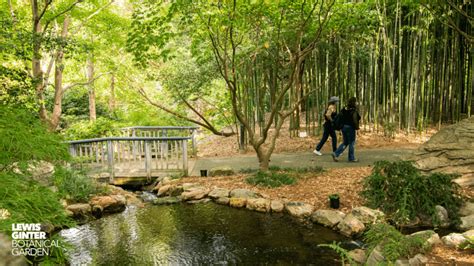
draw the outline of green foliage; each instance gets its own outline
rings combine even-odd
[[[352,258],[349,255],[348,251],[340,246],[340,243],[332,242],[334,243],[328,244],[319,244],[318,247],[327,247],[333,250],[340,256],[341,262],[342,265],[346,265],[346,263],[350,265],[354,265],[356,264]]]
[[[96,138],[110,136],[118,136],[119,132],[120,125],[119,125],[114,121],[103,117],[99,117],[96,121],[86,121],[82,120],[72,125],[63,132],[67,139],[71,140]]]
[[[89,177],[84,173],[76,170],[72,170],[61,167],[57,167],[53,176],[54,183],[58,190],[59,195],[62,197],[75,202],[87,202],[91,195],[102,194],[106,192],[105,187],[97,183]]]
[[[48,188],[41,185],[36,181],[23,175],[17,174],[10,171],[0,171],[0,179],[2,183],[0,187],[0,209],[7,209],[11,215],[8,219],[0,220],[0,232],[4,232],[8,235],[11,235],[12,224],[17,223],[33,223],[50,224],[58,228],[75,226],[75,222],[67,216],[62,205],[60,204],[58,195]],[[64,265],[66,261],[66,257],[63,250],[67,248],[67,244],[56,235],[49,239],[59,239],[60,248],[52,247],[50,257],[44,257],[30,258],[33,262],[44,261],[48,265]]]
[[[0,115],[0,169],[10,168],[13,167],[13,163],[17,163],[22,170],[26,170],[28,162],[41,160],[50,161],[69,160],[69,155],[66,144],[62,143],[62,139],[56,134],[48,132],[45,126],[32,114],[27,110],[4,106],[0,106]]]
[[[330,196],[329,194],[329,199],[339,199],[340,195],[339,197],[339,194],[331,194]]]
[[[436,215],[435,206],[440,205],[446,208],[449,213],[449,217],[456,221],[458,218],[458,211],[462,203],[462,197],[459,190],[459,186],[451,180],[456,176],[447,174],[435,173],[428,175],[423,174],[409,161],[400,161],[394,162],[380,161],[375,163],[374,167],[370,176],[366,177],[364,181],[362,195],[365,199],[369,207],[375,208],[379,208],[397,223],[400,224],[406,223],[420,215],[431,217],[434,223],[438,223]]]
[[[459,248],[466,250],[469,250],[474,251],[474,236],[470,236],[472,237],[466,237],[467,241],[466,241],[459,246]]]
[[[288,174],[289,173],[271,171],[267,172],[262,171],[258,171],[258,172],[251,176],[246,178],[246,182],[252,185],[258,185],[273,188],[279,187],[285,185],[291,185],[295,183],[296,179]]]
[[[393,262],[400,258],[404,258],[411,257],[416,254],[426,252],[429,246],[425,244],[427,239],[426,239],[421,236],[405,236],[398,231],[393,226],[383,223],[379,223],[371,226],[364,236],[364,238],[369,248],[370,253],[377,245],[381,244],[381,251],[383,255],[389,262]]]

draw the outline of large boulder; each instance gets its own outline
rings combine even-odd
[[[286,211],[291,215],[296,217],[299,218],[305,218],[310,217],[315,207],[311,205],[306,203],[300,202],[287,202],[285,206]]]
[[[361,207],[356,207],[351,210],[351,214],[360,221],[366,226],[373,224],[377,222],[382,222],[384,218],[384,213],[378,210],[371,209],[367,207],[363,206],[359,206]]]
[[[460,229],[464,231],[474,229],[474,214],[471,215],[463,217],[460,218],[461,222],[460,226],[459,224],[459,229]]]
[[[430,138],[430,140],[423,144],[415,154],[415,161],[418,168],[425,171],[434,171],[448,173],[457,173],[462,176],[456,181],[463,186],[470,186],[474,185],[474,116],[444,128]]]
[[[318,210],[312,214],[311,219],[313,222],[324,225],[325,226],[331,228],[335,227],[338,223],[342,221],[345,215],[343,212],[334,210]]]
[[[93,209],[96,206],[100,208],[105,213],[114,213],[123,211],[126,207],[127,201],[124,195],[109,195],[107,196],[94,196],[89,202]]]
[[[459,212],[459,215],[463,216],[467,216],[472,215],[474,214],[474,202],[465,202],[461,208]]]
[[[242,208],[246,206],[247,200],[246,198],[230,198],[229,201],[229,205],[232,207],[238,208]]]
[[[88,216],[90,215],[92,210],[91,205],[90,205],[86,203],[80,203],[76,204],[72,204],[67,206],[66,209],[68,211],[71,213],[73,217],[83,217]]]
[[[347,215],[346,215],[342,221],[337,225],[337,229],[341,232],[340,233],[348,237],[357,236],[361,234],[365,231],[365,225],[352,214],[351,213]]]
[[[439,236],[435,231],[431,230],[426,230],[422,231],[416,232],[408,236],[409,237],[420,237],[426,241],[425,243],[431,247],[431,246],[442,243]]]
[[[252,198],[248,199],[247,200],[246,209],[253,210],[261,212],[269,212],[271,209],[271,200],[262,198],[253,199]]]
[[[230,190],[223,188],[214,188],[208,195],[210,198],[215,199],[216,199],[224,197],[229,197]]]
[[[216,199],[215,198],[215,202],[218,204],[225,205],[229,205],[230,201],[230,198],[228,197],[221,197]]]
[[[462,244],[468,240],[461,234],[457,233],[452,233],[450,234],[445,236],[441,238],[441,239],[445,245],[451,247],[456,248],[458,247]]]
[[[181,194],[181,196],[185,201],[192,200],[198,200],[202,199],[208,195],[209,191],[207,188],[203,187],[192,187]]]
[[[274,212],[282,212],[284,210],[285,206],[283,202],[284,201],[278,200],[272,200],[271,203],[270,208],[271,206],[271,211]]]
[[[209,176],[213,177],[216,176],[225,176],[234,175],[235,172],[234,171],[230,166],[218,166],[220,167],[215,167],[210,170],[209,172]]]
[[[230,197],[233,198],[246,198],[244,199],[253,198],[258,198],[261,196],[257,194],[257,193],[247,189],[235,189],[230,192]]]

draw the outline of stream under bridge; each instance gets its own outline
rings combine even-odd
[[[84,170],[89,175],[100,181],[116,185],[133,184],[143,184],[151,181],[160,176],[170,175],[187,176],[193,162],[192,158],[196,156],[196,139],[197,127],[149,126],[136,126],[121,129],[119,136],[79,140],[69,141],[69,151],[73,159],[74,166]]]

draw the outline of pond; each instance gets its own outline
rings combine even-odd
[[[73,245],[69,257],[72,265],[174,265],[257,264],[277,264],[281,265],[294,264],[339,265],[338,256],[330,249],[317,247],[318,244],[336,241],[346,241],[347,239],[329,229],[316,225],[304,225],[285,214],[266,214],[209,203],[193,205],[185,204],[155,206],[151,205],[144,208],[129,207],[122,213],[108,216],[84,225],[62,231],[61,235]]]

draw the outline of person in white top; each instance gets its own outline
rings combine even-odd
[[[323,136],[319,143],[317,145],[313,153],[320,156],[322,155],[321,150],[323,146],[327,140],[329,136],[331,136],[332,144],[332,148],[333,152],[335,152],[337,148],[337,136],[334,128],[333,127],[333,119],[336,117],[337,113],[337,103],[339,102],[339,98],[335,96],[331,96],[328,102],[328,106],[325,111],[324,113],[324,117],[325,121],[323,125],[324,130],[323,132]]]

